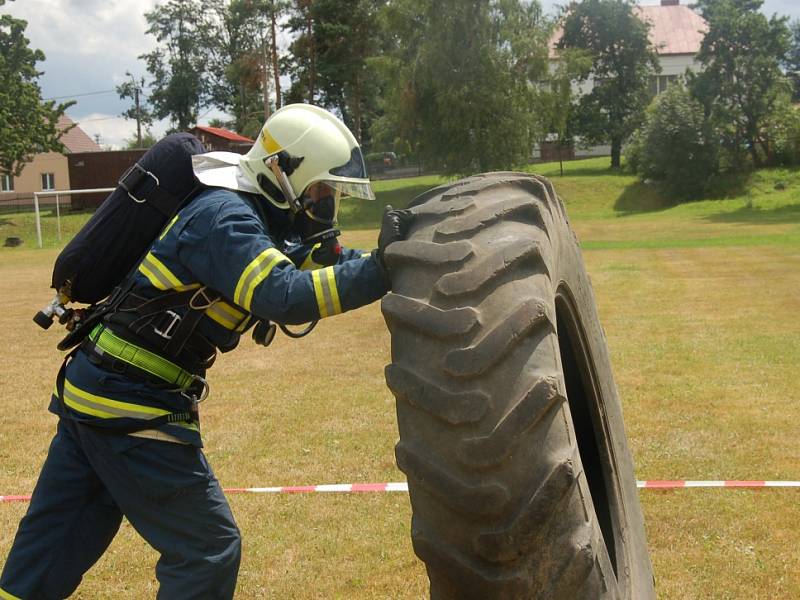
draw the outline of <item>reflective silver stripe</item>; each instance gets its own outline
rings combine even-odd
[[[342,312],[341,306],[335,280],[335,272],[333,267],[326,267],[326,268],[312,272],[312,280],[320,314],[321,317],[333,316]]]
[[[238,282],[235,290],[233,299],[236,304],[248,311],[250,310],[253,295],[256,288],[269,274],[276,265],[282,262],[292,262],[275,248],[267,248],[251,261],[244,270]]]
[[[94,402],[87,398],[75,394],[65,386],[64,393],[64,399],[67,404],[75,409],[95,416],[108,418],[112,417],[147,418],[154,418],[160,415],[148,414],[120,408]],[[82,408],[87,410],[81,411]]]
[[[200,287],[200,283],[185,284],[178,279],[169,269],[150,252],[145,257],[140,264],[138,269],[142,274],[146,276],[153,286],[161,290],[166,290],[173,289],[177,291],[183,291]]]
[[[242,326],[242,323],[247,321],[249,315],[235,308],[229,304],[222,301],[218,301],[209,308],[206,312],[207,316],[227,329],[232,330],[236,330]]]
[[[152,419],[170,413],[163,409],[120,401],[89,393],[72,384],[69,380],[65,380],[63,397],[65,404],[79,412],[102,418],[126,417],[140,419]],[[200,431],[197,423],[176,422],[172,425],[195,431]]]

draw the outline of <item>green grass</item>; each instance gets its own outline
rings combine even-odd
[[[800,479],[800,442],[796,416],[800,408],[800,322],[797,318],[800,261],[799,171],[772,170],[755,173],[740,194],[675,206],[631,176],[607,171],[608,158],[565,163],[566,176],[560,178],[557,164],[530,167],[552,178],[580,239],[608,343],[639,479]],[[224,487],[403,480],[392,455],[397,433],[393,399],[384,382],[383,368],[389,361],[390,340],[377,304],[322,322],[310,337],[293,342],[282,335],[266,350],[246,339],[234,353],[221,355],[211,374],[212,396],[202,407],[205,451]],[[232,496],[230,502],[244,537],[244,556],[236,598],[423,598],[428,591],[425,570],[410,548],[410,507],[404,494],[341,496]],[[798,490],[725,490],[641,491],[649,545],[660,598],[669,600],[795,598],[800,585],[800,556],[797,549]],[[16,224],[0,223],[2,238],[27,228],[24,247],[0,251],[0,277],[4,307],[0,322],[6,337],[0,351],[0,495],[31,491],[55,424],[45,408],[59,363],[57,326],[43,333],[31,321],[32,314],[50,298],[49,279],[57,248],[31,249],[32,219],[6,215]],[[156,556],[126,522],[108,552],[86,577],[76,598],[154,598]],[[383,203],[401,206],[441,178],[377,182],[378,202],[344,204],[342,218],[345,244],[369,249],[374,244]],[[0,561],[10,545],[25,504],[0,504]],[[70,215],[64,219],[73,232],[86,217]],[[775,181],[785,181],[786,190],[775,190]]]

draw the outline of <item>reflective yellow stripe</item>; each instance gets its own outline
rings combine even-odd
[[[1,588],[0,589],[0,599],[5,600],[22,600],[22,599],[9,593]]]
[[[328,315],[325,299],[322,287],[322,283],[320,277],[320,272],[316,270],[312,272],[312,280],[320,315],[320,317],[327,317]]]
[[[313,246],[311,250],[306,257],[300,267],[301,270],[313,270],[321,268],[323,266],[314,262],[312,256],[315,250],[321,247],[321,243],[318,243]]]
[[[168,414],[172,411],[111,399],[90,393],[77,387],[68,380],[65,380],[64,389],[64,403],[71,408],[79,412],[101,418],[117,418],[124,417],[128,418],[149,419]],[[199,430],[198,426],[193,423],[177,422],[171,424],[193,430]]]
[[[331,296],[333,303],[333,314],[340,314],[342,310],[335,278],[334,270],[332,266],[322,270],[326,273]]]
[[[232,330],[237,330],[241,327],[243,322],[247,323],[249,315],[235,308],[229,304],[223,301],[218,301],[205,311],[207,316],[227,329]]]
[[[360,258],[369,258],[372,256],[371,252],[365,252],[361,254]]]
[[[175,215],[173,219],[169,222],[158,239],[160,240],[163,239],[172,227],[177,221],[179,217],[179,215]]]
[[[251,315],[247,315],[245,318],[235,330],[238,334],[244,331],[247,327],[251,320]]]
[[[269,274],[276,265],[282,262],[290,262],[288,258],[274,248],[267,248],[248,264],[238,281],[234,294],[234,302],[248,312],[250,309],[253,295],[256,288]]]
[[[341,314],[342,310],[335,279],[334,268],[332,267],[312,271],[312,281],[321,318]]]
[[[144,258],[138,269],[144,275],[145,275],[153,286],[160,290],[168,290],[173,289],[177,291],[184,291],[194,289],[201,287],[199,283],[184,284],[160,261],[150,252]]]

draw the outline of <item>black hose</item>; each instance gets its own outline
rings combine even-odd
[[[307,336],[314,329],[318,322],[319,321],[311,321],[302,331],[294,332],[288,329],[288,327],[282,324],[279,324],[281,331],[288,336],[292,338],[297,339]]]

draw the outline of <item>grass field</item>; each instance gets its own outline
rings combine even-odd
[[[565,177],[559,177],[557,164],[530,168],[553,178],[582,245],[609,345],[639,479],[800,479],[800,318],[800,173],[774,170],[756,174],[743,195],[671,207],[656,191],[626,175],[608,173],[605,159],[567,163]],[[393,399],[384,383],[382,369],[389,360],[389,338],[377,304],[321,323],[311,337],[296,342],[280,336],[270,349],[257,348],[248,338],[235,353],[221,356],[212,373],[213,394],[202,410],[206,452],[222,484],[229,487],[403,480],[392,455],[397,436]],[[245,538],[238,598],[419,598],[427,595],[427,579],[409,541],[410,508],[403,494],[232,496],[230,501]],[[660,599],[800,598],[800,497],[797,490],[720,490],[640,491]],[[45,410],[59,362],[56,328],[42,333],[30,318],[49,298],[50,267],[57,252],[52,236],[49,249],[35,250],[30,221],[14,215],[0,218],[0,240],[14,234],[26,240],[22,248],[0,250],[0,287],[5,309],[0,319],[4,337],[0,378],[0,495],[31,491],[56,422]],[[80,587],[77,598],[143,598],[155,596],[154,553],[126,523],[117,538]],[[379,202],[343,213],[347,244],[371,248],[382,203],[402,206],[411,196],[440,181],[435,177],[378,184]],[[25,504],[0,504],[0,557],[5,557]],[[63,231],[75,231],[86,216],[67,216]]]

